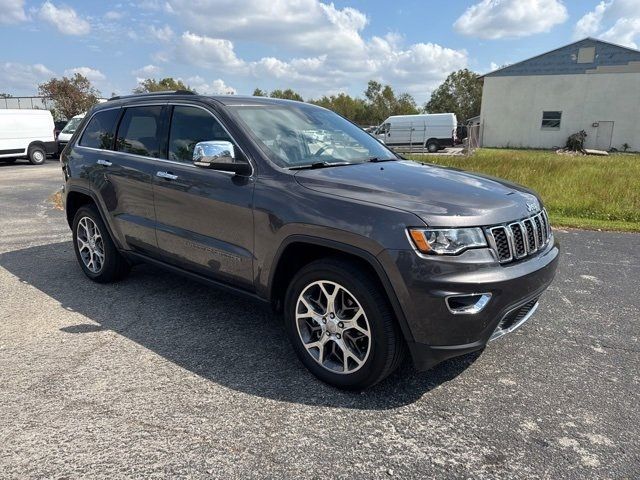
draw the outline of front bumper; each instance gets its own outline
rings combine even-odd
[[[531,302],[530,310],[555,277],[559,256],[558,243],[550,242],[545,249],[526,259],[506,265],[500,265],[492,252],[488,249],[469,250],[461,255],[448,257],[422,256],[411,250],[385,250],[379,255],[379,259],[388,274],[400,304],[411,337],[406,339],[417,369],[426,369],[446,359],[484,348],[489,340],[516,328],[524,315],[517,319],[514,312]],[[479,313],[462,315],[452,313],[444,300],[449,296],[491,293],[491,299]],[[505,332],[497,332],[499,326]]]

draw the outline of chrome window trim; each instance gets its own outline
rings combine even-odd
[[[226,174],[233,176],[236,173],[232,172],[212,169],[202,169],[188,162],[182,162],[119,151],[118,150],[102,149],[80,145],[79,143],[86,128],[95,115],[103,111],[136,107],[141,106],[182,106],[199,108],[207,112],[218,122],[247,160],[253,170],[249,176],[252,177],[256,170],[251,159],[239,145],[239,144],[226,127],[215,114],[208,109],[202,106],[188,103],[173,103],[169,101],[159,103],[137,103],[129,105],[123,105],[107,108],[103,108],[93,113],[83,128],[78,141],[73,148],[81,148],[93,151],[102,152],[108,152],[111,154],[131,156],[137,158],[177,165],[186,166],[202,170],[208,170]],[[167,133],[170,135],[170,131]]]

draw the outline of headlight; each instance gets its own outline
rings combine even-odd
[[[479,228],[443,229],[423,229],[413,228],[409,230],[409,234],[416,248],[422,253],[446,255],[456,255],[470,248],[486,247],[487,243],[483,231]]]

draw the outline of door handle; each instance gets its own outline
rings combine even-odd
[[[169,172],[159,171],[156,174],[157,177],[163,178],[169,180],[174,180],[178,179],[178,176],[170,173]]]
[[[106,160],[100,159],[98,161],[97,159],[97,164],[108,167],[112,165],[112,162]]]

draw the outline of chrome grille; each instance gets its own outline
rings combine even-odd
[[[548,243],[551,238],[551,229],[546,212],[545,210],[535,215],[506,225],[490,227],[486,229],[487,236],[491,247],[496,254],[500,263],[506,263],[527,257],[544,248]]]

